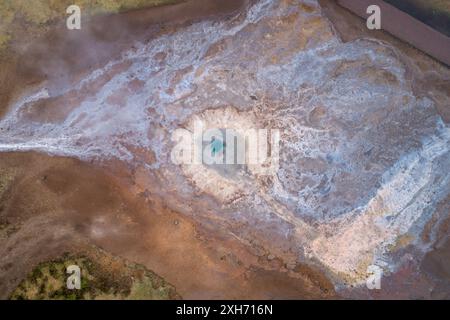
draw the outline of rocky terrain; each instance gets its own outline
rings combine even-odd
[[[380,31],[370,32],[362,21],[330,1],[297,0],[235,2],[226,15],[184,21],[152,28],[150,37],[143,30],[132,44],[122,43],[117,52],[105,53],[98,45],[91,53],[92,65],[60,63],[65,54],[56,55],[49,63],[23,69],[38,79],[15,93],[5,106],[0,123],[0,217],[2,221],[0,253],[0,295],[7,298],[36,264],[59,257],[63,252],[80,252],[90,244],[148,268],[169,282],[183,298],[445,298],[450,294],[448,260],[450,169],[449,89],[450,69]],[[196,120],[206,128],[243,130],[255,128],[280,131],[279,144],[272,142],[271,151],[279,154],[271,171],[248,165],[224,167],[201,164],[176,164],[171,159],[176,129],[193,132]],[[367,268],[373,264],[383,270],[382,290],[366,289]],[[88,46],[90,40],[75,38],[75,43]],[[43,52],[32,47],[23,56]]]

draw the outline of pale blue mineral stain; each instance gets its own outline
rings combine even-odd
[[[216,139],[214,139],[211,143],[211,151],[213,156],[214,156],[222,151],[224,146],[223,143],[223,141]]]

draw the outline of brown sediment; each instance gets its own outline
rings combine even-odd
[[[34,153],[9,153],[0,155],[0,166],[4,176],[8,171],[14,178],[7,183],[6,189],[1,196],[0,218],[6,229],[16,226],[8,235],[2,233],[0,251],[0,298],[6,298],[30,270],[39,263],[57,258],[64,252],[80,253],[93,244],[109,252],[145,266],[172,284],[183,298],[245,298],[254,299],[277,298],[328,298],[336,296],[327,279],[311,268],[301,267],[289,272],[283,267],[284,263],[260,263],[257,256],[241,243],[225,233],[212,232],[185,216],[171,210],[149,191],[134,195],[128,170],[123,165],[111,163],[100,169],[77,160]]]
[[[439,245],[433,250],[426,255],[421,265],[421,269],[427,273],[436,280],[435,285],[432,291],[432,298],[439,299],[450,299],[450,263],[449,265],[450,257],[450,240],[447,234],[447,239],[443,243]]]
[[[439,205],[436,211],[441,216],[448,217],[440,224],[439,229],[435,230],[437,240],[431,251],[427,253],[422,262],[420,267],[423,272],[430,276],[433,281],[434,286],[431,292],[432,299],[450,299],[450,236],[450,195]]]

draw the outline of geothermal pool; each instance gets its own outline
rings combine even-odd
[[[8,107],[8,111],[0,121],[0,152],[35,151],[100,163],[120,161],[134,171],[136,184],[157,186],[156,192],[171,208],[200,221],[206,221],[226,231],[241,242],[264,247],[280,257],[289,253],[291,261],[315,265],[326,273],[338,289],[365,285],[369,265],[379,266],[386,274],[395,272],[404,260],[401,249],[408,246],[419,260],[430,250],[436,240],[436,230],[449,214],[435,210],[450,194],[450,129],[436,109],[437,99],[414,90],[409,67],[395,47],[386,42],[372,38],[343,42],[317,1],[275,1],[262,0],[254,3],[246,10],[228,19],[204,21],[170,31],[148,42],[138,42],[116,59],[84,76],[75,83],[57,84],[48,81],[27,90]],[[192,132],[194,121],[200,121],[205,128],[280,130],[278,167],[262,172],[259,167],[244,166],[234,170],[222,170],[203,164],[176,164],[170,160],[175,143],[171,137],[178,128]],[[431,236],[425,240],[425,232]]]

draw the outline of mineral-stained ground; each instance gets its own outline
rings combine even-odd
[[[299,0],[220,1],[192,0],[169,6],[91,18],[80,31],[67,31],[56,24],[38,38],[25,44],[19,39],[11,42],[9,51],[2,56],[0,128],[0,298],[284,298],[450,298],[450,149],[450,69],[382,31],[367,31],[365,22],[331,1]],[[201,164],[177,164],[172,161],[173,134],[178,128],[193,132],[196,121],[208,128],[241,130],[255,128],[279,129],[280,135],[278,167],[264,172],[252,166],[219,167]],[[50,270],[75,261],[86,267],[92,286],[77,295],[61,289],[61,279],[51,276]],[[366,288],[367,268],[375,265],[383,271],[380,291]],[[55,287],[42,286],[46,276]],[[98,279],[106,271],[111,277]]]

